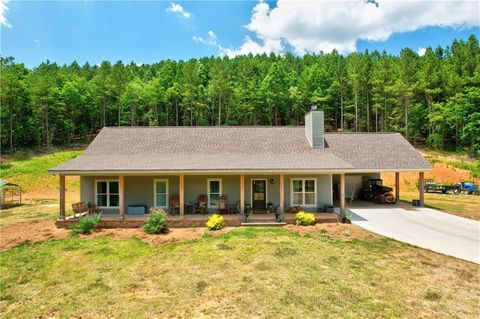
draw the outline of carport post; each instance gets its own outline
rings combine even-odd
[[[341,174],[340,175],[340,199],[339,197],[340,205],[340,219],[341,217],[342,221],[345,216],[345,174],[343,173]]]
[[[419,202],[420,200],[419,206],[422,207],[424,206],[424,172],[419,172],[419,184],[418,182],[419,188]]]
[[[400,193],[400,181],[399,172],[395,172],[395,201],[397,202],[399,201]]]

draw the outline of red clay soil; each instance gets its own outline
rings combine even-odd
[[[54,221],[33,221],[20,223],[5,227],[0,229],[0,250],[6,250],[23,243],[31,243],[68,238],[70,235],[70,230],[56,227]],[[81,238],[94,238],[106,236],[121,240],[136,237],[152,245],[201,239],[207,228],[203,227],[197,228],[172,228],[168,234],[156,235],[145,234],[141,228],[96,229],[91,235],[82,235]],[[325,229],[330,237],[346,241],[354,239],[365,240],[379,238],[379,236],[371,233],[351,224],[318,224],[311,226],[305,226],[287,225],[283,227],[285,230],[296,232],[302,235],[307,234],[318,233]],[[225,233],[233,228],[228,227],[218,231],[209,231],[209,236],[217,236]]]
[[[4,227],[0,229],[0,250],[6,250],[18,245],[25,243],[32,243],[50,240],[62,239],[70,237],[70,230],[63,228],[57,228],[54,221],[34,221],[15,224],[10,226]],[[82,235],[81,238],[93,238],[105,236],[109,236],[118,239],[128,239],[135,236],[148,243],[154,245],[175,242],[201,239],[207,228],[202,228],[172,228],[168,234],[156,235],[149,235],[145,233],[139,228],[95,229],[92,235]],[[216,236],[227,232],[232,228],[225,228],[221,230],[208,232],[210,236]]]
[[[61,239],[69,237],[69,230],[57,228],[54,221],[46,220],[41,221],[24,222],[1,228],[0,231],[0,250],[5,250],[17,245],[24,243],[31,243],[44,241],[57,239]]]

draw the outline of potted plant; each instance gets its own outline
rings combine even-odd
[[[242,212],[241,217],[241,222],[248,222],[248,219],[251,214],[253,210],[250,204],[246,204],[245,207],[244,212]]]
[[[268,202],[266,206],[266,212],[269,213],[273,213],[274,209],[274,204],[272,202]]]

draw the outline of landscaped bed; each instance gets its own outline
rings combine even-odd
[[[341,225],[290,226],[283,228],[245,228],[225,229],[219,232],[209,232],[204,228],[171,231],[168,235],[145,235],[139,230],[103,230],[87,237],[71,238],[18,246],[1,253],[1,292],[0,311],[5,318],[58,317],[115,317],[119,318],[144,317],[211,318],[230,317],[237,318],[398,317],[477,317],[480,294],[480,278],[477,265],[417,248],[368,233],[354,226]],[[180,239],[181,231],[195,235]],[[164,238],[157,242],[147,239]]]

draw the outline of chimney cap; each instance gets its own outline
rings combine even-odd
[[[317,105],[312,105],[311,107],[311,111],[316,111],[317,109]]]

